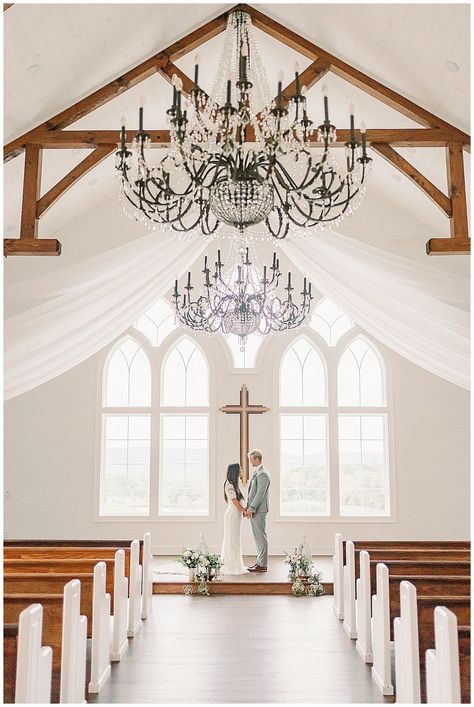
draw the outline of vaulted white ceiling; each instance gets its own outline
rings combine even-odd
[[[232,6],[220,3],[183,5],[177,4],[16,4],[4,14],[5,50],[5,142],[19,136]],[[466,132],[470,132],[469,59],[469,5],[448,4],[367,4],[258,4],[258,9]],[[415,186],[375,155],[373,173],[362,208],[344,223],[344,233],[401,253],[422,256],[427,238],[449,234],[448,220]],[[83,178],[41,219],[40,236],[60,236],[96,208],[104,213],[119,208],[112,156]],[[129,128],[137,127],[137,112],[140,95],[145,95],[145,121],[147,128],[165,128],[165,112],[170,100],[170,86],[156,75],[69,127],[73,129],[119,129],[121,115],[127,115]],[[408,127],[416,124],[336,77],[327,75],[332,117],[337,127],[347,127],[349,102],[354,102],[358,120],[365,120],[368,127]],[[280,68],[291,82],[295,60],[302,69],[310,62],[261,32],[256,33],[270,84],[275,84]],[[21,155],[5,165],[5,234],[11,237],[18,235],[20,215],[23,159]],[[399,151],[441,189],[446,190],[445,161],[442,149],[419,148]],[[43,157],[43,194],[89,152],[84,150],[48,150]],[[205,88],[211,85],[223,34],[199,48],[200,75]],[[309,105],[316,119],[321,116],[321,85],[317,85],[309,92]],[[191,76],[195,52],[176,63]],[[466,270],[468,258],[459,256],[451,259],[451,266]]]

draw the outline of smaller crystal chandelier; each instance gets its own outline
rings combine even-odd
[[[229,255],[229,265],[225,266],[221,259],[221,253],[219,249],[212,276],[205,256],[203,272],[204,279],[202,293],[193,300],[191,293],[194,288],[191,283],[191,273],[188,272],[184,293],[180,293],[176,279],[172,298],[174,302],[177,320],[182,324],[197,332],[231,334],[235,334],[239,339],[241,350],[245,349],[247,337],[255,333],[265,335],[289,331],[302,325],[308,316],[313,298],[310,285],[304,277],[299,305],[295,300],[291,272],[288,272],[287,286],[283,288],[286,293],[284,299],[279,295],[278,288],[281,275],[279,260],[274,251],[272,264],[269,268],[265,265],[260,273],[255,251],[249,253],[250,247],[233,241]]]

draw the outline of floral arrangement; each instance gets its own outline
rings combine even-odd
[[[289,579],[292,584],[291,591],[296,596],[311,596],[316,597],[324,594],[324,588],[321,582],[322,578],[322,573],[314,570],[311,556],[305,554],[301,546],[296,548],[291,552],[287,552],[285,558],[285,563],[289,565]]]
[[[179,563],[183,565],[189,569],[194,569],[202,565],[205,559],[205,556],[201,554],[190,548],[183,548],[183,549],[177,559]]]
[[[194,577],[199,582],[198,591],[202,596],[209,596],[209,588],[207,582],[215,578],[219,573],[222,563],[220,556],[211,554],[201,553],[190,548],[184,548],[178,557],[178,562],[190,570],[190,579],[194,581]],[[184,585],[183,592],[188,595],[193,593],[192,585]]]

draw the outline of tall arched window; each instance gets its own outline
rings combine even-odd
[[[159,300],[149,308],[140,318],[134,326],[147,337],[154,348],[160,346],[166,336],[176,328],[174,314],[169,304],[162,300]]]
[[[159,515],[186,516],[200,516],[209,514],[209,471],[208,448],[209,408],[209,376],[207,362],[201,351],[193,341],[184,337],[172,348],[163,364],[161,394],[161,453],[159,495]]]
[[[327,387],[325,366],[319,353],[310,341],[303,337],[296,340],[287,351],[282,360],[280,374],[280,512],[281,516],[308,516],[329,515],[330,509],[329,484]]]
[[[373,344],[364,337],[359,336],[346,347],[340,359],[338,369],[338,391],[339,417],[338,421],[339,441],[339,469],[340,511],[341,515],[351,516],[390,515],[388,467],[386,384],[381,355]]]
[[[132,337],[127,337],[113,350],[105,367],[103,383],[102,430],[102,446],[100,488],[100,515],[124,516],[149,515],[150,456],[151,384],[150,365],[147,356],[139,344]]]
[[[350,320],[341,308],[331,300],[324,298],[317,306],[311,321],[310,326],[322,336],[328,346],[335,346],[344,334],[351,329],[353,325]]]

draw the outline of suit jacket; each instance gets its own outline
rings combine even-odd
[[[262,464],[254,474],[250,482],[247,503],[247,508],[255,514],[258,513],[267,513],[269,509],[268,495],[270,483],[270,478],[268,472]]]

